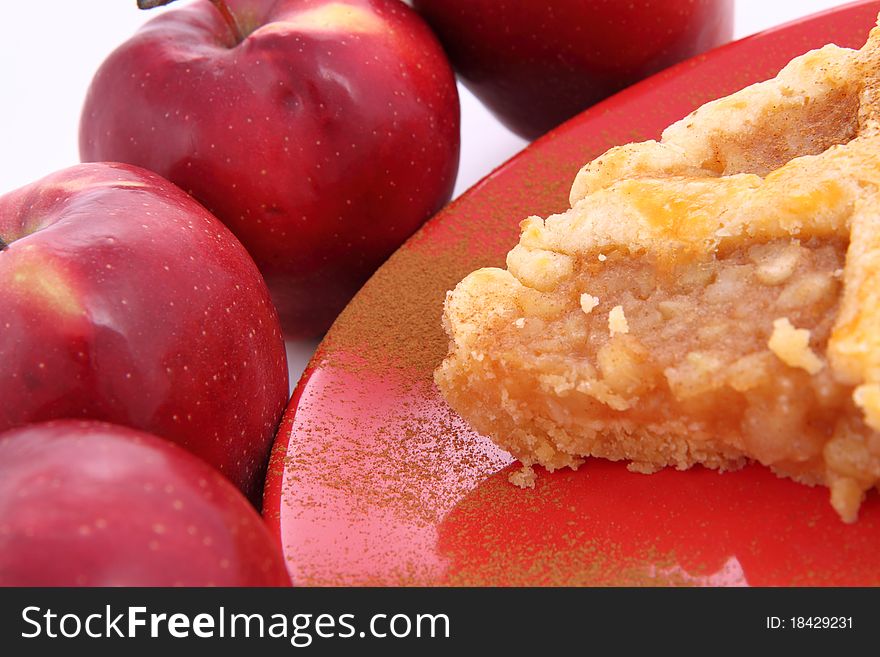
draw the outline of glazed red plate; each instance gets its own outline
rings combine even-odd
[[[615,144],[658,137],[663,128],[705,102],[776,74],[789,59],[828,42],[860,48],[880,8],[880,1],[840,8],[734,43],[674,67],[615,96],[554,130],[483,180],[426,225],[377,272],[334,324],[299,384],[279,432],[265,497],[265,514],[284,549],[294,583],[302,585],[576,585],[590,584],[831,585],[880,585],[880,494],[870,494],[855,525],[844,525],[829,506],[828,491],[779,479],[758,465],[727,475],[700,468],[683,472],[667,470],[649,476],[627,472],[624,464],[591,459],[577,471],[539,472],[535,490],[521,490],[507,482],[513,458],[470,429],[445,405],[432,381],[432,371],[445,355],[447,342],[439,321],[445,292],[476,267],[502,265],[507,251],[518,241],[518,223],[530,214],[545,215],[565,209],[570,185],[579,167]]]

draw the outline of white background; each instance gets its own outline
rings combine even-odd
[[[5,0],[2,6],[3,37],[0,41],[0,194],[78,161],[77,133],[80,107],[92,75],[109,52],[134,32],[153,12],[138,11],[134,0]],[[455,194],[459,194],[525,146],[526,142],[507,131],[464,89],[460,87],[462,111],[462,158]],[[820,10],[847,3],[838,0],[736,0],[734,37],[738,38]],[[318,342],[288,343],[292,387]]]

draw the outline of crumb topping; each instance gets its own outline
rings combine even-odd
[[[627,334],[629,331],[629,327],[622,305],[617,305],[609,311],[608,322],[609,331],[612,336],[616,334]]]
[[[534,488],[537,477],[533,467],[529,465],[523,465],[523,467],[510,473],[508,479],[512,485],[522,488]]]
[[[801,368],[810,374],[817,374],[824,366],[823,362],[812,350],[809,345],[810,331],[806,329],[798,329],[793,326],[787,317],[775,319],[773,325],[773,332],[768,342],[768,348],[781,360],[789,366]]]
[[[584,313],[590,314],[595,307],[599,305],[599,300],[597,297],[593,296],[588,293],[583,293],[580,297],[580,306]]]

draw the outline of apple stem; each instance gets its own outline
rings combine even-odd
[[[145,10],[169,4],[176,0],[137,0],[137,5],[139,9]]]
[[[246,36],[240,25],[224,0],[210,0],[211,2],[219,12],[232,32],[236,43],[241,43]],[[168,5],[176,0],[137,0],[137,5],[139,9],[145,10]]]
[[[245,38],[245,34],[237,20],[232,13],[224,0],[210,0],[220,13],[233,33],[236,43],[241,43]]]

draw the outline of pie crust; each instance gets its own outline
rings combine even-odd
[[[507,269],[487,268],[470,273],[446,298],[443,323],[450,340],[449,353],[434,375],[443,396],[466,421],[517,457],[526,468],[513,479],[523,486],[533,482],[530,466],[577,467],[589,456],[628,461],[630,470],[648,473],[667,466],[685,469],[697,464],[728,471],[754,460],[797,482],[828,485],[833,506],[845,521],[853,522],[865,493],[880,482],[880,80],[880,28],[875,28],[861,51],[829,45],[794,59],[774,78],[705,105],[664,131],[661,140],[617,146],[583,167],[573,184],[568,211],[543,219],[533,216],[522,222],[520,242],[507,255]]]

